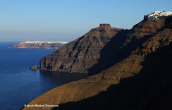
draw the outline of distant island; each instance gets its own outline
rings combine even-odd
[[[55,41],[25,41],[27,42],[22,42],[18,44],[13,45],[10,47],[8,48],[35,48],[50,49],[58,49],[62,47],[63,46],[69,42]]]

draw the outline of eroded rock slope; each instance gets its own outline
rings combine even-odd
[[[129,30],[125,30],[116,28],[112,28],[109,24],[100,24],[100,26],[91,30],[83,36],[69,43],[63,47],[51,54],[41,59],[40,64],[40,68],[43,69],[51,71],[71,72],[84,73],[90,73],[92,74],[97,73],[111,66],[125,58],[129,56],[133,50],[142,45],[142,43],[146,41],[147,39],[156,34],[160,31],[165,27],[165,21],[166,17],[162,16],[157,19],[153,19],[145,15],[144,19],[139,23],[134,26],[133,27],[133,28]]]
[[[158,31],[149,31],[142,26],[139,28],[136,24],[132,30],[132,33],[125,33],[123,43],[118,51],[122,55],[123,50],[128,50],[129,54],[119,61],[105,69],[99,73],[78,81],[72,82],[53,89],[36,98],[27,105],[39,104],[44,105],[59,105],[59,107],[26,107],[22,110],[40,110],[44,109],[49,110],[97,110],[171,110],[172,108],[171,104],[172,100],[172,71],[171,67],[172,63],[172,25],[172,17],[158,17],[155,19],[151,19],[153,23],[163,21],[156,25],[162,26],[156,30]],[[105,62],[105,58],[110,58],[115,61],[117,53],[116,49],[113,51],[104,58],[99,62]],[[137,34],[135,33],[141,31]],[[125,39],[129,39],[128,41]]]
[[[113,28],[108,24],[100,24],[100,26],[91,30],[83,36],[67,44],[63,47],[51,54],[41,59],[40,64],[41,69],[44,69],[52,71],[74,72],[83,73],[88,73],[87,69],[91,68],[93,65],[97,63],[99,58],[100,58],[100,52],[103,48],[110,40],[113,37],[120,31],[122,30],[117,28]]]

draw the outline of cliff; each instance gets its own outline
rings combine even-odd
[[[145,16],[144,19],[139,23],[134,26],[131,30],[125,30],[117,28],[113,28],[108,24],[100,24],[100,26],[91,30],[83,36],[69,43],[60,49],[49,55],[41,59],[40,64],[40,68],[43,69],[50,71],[74,72],[79,73],[90,73],[92,74],[97,73],[105,69],[131,54],[131,52],[139,46],[148,38],[159,32],[165,25],[165,19],[164,17],[160,17],[157,19],[153,19]]]
[[[62,47],[63,46],[69,42],[59,42],[45,41],[25,41],[27,42],[22,42],[18,44],[13,45],[9,48],[35,48],[50,49],[58,49]]]
[[[172,45],[172,16],[160,16],[155,19],[146,17],[144,20],[137,24],[130,30],[121,30],[117,32],[104,47],[100,52],[100,58],[99,63],[95,64],[92,68],[105,67],[102,71],[97,74],[93,75],[81,80],[69,83],[53,89],[47,92],[42,95],[31,101],[28,105],[40,104],[45,105],[59,105],[59,107],[50,107],[44,108],[26,107],[22,110],[31,110],[35,109],[37,110],[41,109],[54,110],[58,109],[59,110],[100,110],[168,110],[172,109],[171,103],[172,101],[172,91],[171,87],[172,83],[172,74],[171,70],[172,60],[172,51],[171,53]],[[108,67],[103,66],[104,62],[107,66]],[[119,40],[120,37],[123,40]]]
[[[41,59],[40,64],[40,68],[43,69],[51,71],[73,72],[84,73],[88,73],[88,69],[92,67],[94,64],[98,63],[98,59],[100,58],[100,52],[104,47],[118,32],[122,30],[123,29],[113,28],[108,24],[100,24],[100,26],[96,28],[92,29],[87,33],[83,36],[67,44],[58,50],[51,54]]]

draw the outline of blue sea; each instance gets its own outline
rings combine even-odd
[[[35,98],[44,93],[54,88],[62,85],[69,82],[78,80],[88,76],[86,74],[68,73],[51,72],[36,70],[30,70],[30,66],[37,65],[39,68],[39,61],[45,56],[57,50],[55,49],[25,49],[7,48],[15,44],[17,44],[20,42],[0,42],[0,110],[17,110],[21,108]]]

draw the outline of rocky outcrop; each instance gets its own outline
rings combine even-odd
[[[41,69],[44,69],[50,71],[74,72],[81,73],[97,73],[105,69],[124,58],[128,57],[134,49],[139,46],[147,39],[157,33],[162,29],[164,28],[166,18],[164,17],[160,17],[156,19],[152,19],[147,17],[144,17],[144,18],[141,22],[137,24],[130,30],[125,30],[111,27],[110,24],[100,24],[100,26],[91,30],[83,36],[69,43],[63,47],[51,54],[41,59],[40,64]]]
[[[37,70],[39,68],[35,65],[29,68],[32,70]]]
[[[54,71],[73,72],[84,73],[88,73],[88,69],[92,67],[94,64],[98,63],[98,59],[100,58],[100,52],[109,41],[120,31],[122,30],[117,28],[113,28],[108,24],[100,24],[100,26],[91,30],[83,36],[67,44],[58,50],[51,54],[41,59],[40,63],[40,67],[41,69],[45,69],[50,71]]]
[[[119,60],[120,56],[125,56],[113,65],[97,74],[78,81],[72,82],[53,89],[36,98],[27,105],[39,104],[44,105],[59,105],[59,107],[50,107],[45,109],[51,110],[66,110],[70,109],[77,110],[136,110],[168,110],[172,109],[171,103],[172,93],[172,87],[171,89],[172,81],[172,74],[171,70],[172,60],[172,51],[171,53],[172,45],[172,28],[168,24],[172,23],[172,19],[170,18],[165,20],[164,24],[156,32],[151,30],[148,35],[147,31],[143,28],[136,29],[137,26],[131,30],[134,32],[126,33],[123,42],[127,45],[122,45],[120,50],[111,50],[111,54],[106,54],[107,56],[104,60],[103,59],[99,62],[106,62],[106,60],[117,61],[117,55]],[[22,110],[30,110],[35,109],[40,110],[46,107],[34,107],[26,107]],[[110,42],[103,47],[108,51],[108,46],[114,44]],[[130,53],[130,55],[126,56],[121,53],[125,51],[126,53]],[[115,36],[121,35],[125,35],[118,32],[118,35]],[[126,42],[126,38],[130,40],[130,42]],[[141,33],[137,35],[136,32],[140,31]],[[120,52],[119,56],[116,52]],[[116,40],[110,39],[114,42]],[[132,47],[135,47],[132,51]]]
[[[44,41],[25,41],[27,42],[22,42],[18,44],[13,45],[9,48],[35,48],[50,49],[58,49],[62,47],[63,46],[69,42],[58,42]]]

